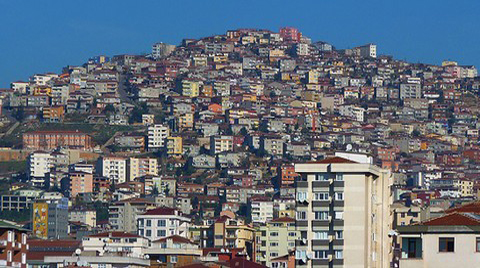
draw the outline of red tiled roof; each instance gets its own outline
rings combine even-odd
[[[166,207],[158,207],[160,208],[151,209],[153,210],[149,210],[145,213],[141,215],[175,215],[175,209]]]
[[[480,219],[473,218],[473,217],[463,213],[454,212],[454,213],[449,214],[420,223],[417,225],[432,226],[475,226],[480,225]]]
[[[473,213],[480,214],[480,202],[473,202],[459,207],[453,208],[446,210],[446,213],[461,212],[469,213]]]
[[[270,221],[271,222],[293,222],[297,221],[293,218],[289,217],[280,217],[282,218],[277,218]]]
[[[172,235],[174,236],[171,236],[159,239],[155,241],[152,242],[157,243],[159,243],[166,242],[166,241],[171,239],[175,243],[192,244],[196,244],[187,238],[176,235]]]
[[[358,163],[344,158],[338,157],[331,157],[333,158],[329,158],[314,162],[308,162],[311,163],[325,164],[340,163]]]

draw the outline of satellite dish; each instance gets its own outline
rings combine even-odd
[[[351,144],[347,144],[346,149],[346,151],[350,151],[354,148],[353,147]]]
[[[75,254],[78,255],[80,255],[82,251],[80,250],[82,249],[78,248],[75,250]]]
[[[144,259],[150,259],[150,257],[147,253],[144,257],[146,258]]]

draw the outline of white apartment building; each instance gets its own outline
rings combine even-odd
[[[160,124],[156,124],[149,127],[148,128],[148,150],[157,150],[162,148],[165,146],[165,142],[166,138],[170,135],[170,130],[167,126]]]
[[[273,206],[273,202],[271,198],[259,197],[252,197],[251,202],[251,211],[252,223],[257,224],[264,224],[268,221],[272,220],[274,211]]]
[[[158,160],[154,158],[133,158],[133,157],[129,159],[129,180],[132,181],[136,178],[141,177],[147,175],[154,175],[154,176],[158,175]]]
[[[390,207],[393,199],[390,190],[392,179],[390,172],[372,165],[373,159],[365,155],[357,154],[341,153],[334,157],[311,163],[295,164],[295,172],[302,176],[296,183],[296,228],[300,235],[296,248],[296,267],[389,267],[393,254],[391,244],[392,240],[387,234],[391,230],[392,218]]]
[[[170,236],[176,235],[188,238],[188,231],[191,224],[191,219],[183,216],[178,210],[171,208],[164,207],[160,207],[155,209],[147,211],[146,213],[137,216],[138,235],[143,236],[153,241]]]
[[[50,172],[53,167],[53,158],[51,154],[47,152],[41,151],[36,151],[29,155],[27,162],[29,178],[33,186],[40,187],[44,185],[46,179],[49,175]]]
[[[174,45],[167,44],[162,42],[160,42],[152,45],[152,56],[154,59],[158,59],[169,55],[175,50],[176,46]]]
[[[127,181],[127,162],[126,158],[118,157],[105,156],[98,160],[98,169],[97,169],[101,176],[109,178],[117,184],[122,183]]]

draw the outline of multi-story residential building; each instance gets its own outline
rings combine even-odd
[[[272,262],[279,257],[287,255],[295,249],[295,244],[299,237],[299,233],[296,229],[295,224],[295,218],[283,217],[281,218],[277,218],[269,221],[263,226],[259,227],[256,233],[256,261],[269,267],[273,267]]]
[[[166,143],[167,151],[167,155],[172,156],[178,157],[183,155],[183,141],[182,137],[174,136],[170,136],[169,138],[168,136]]]
[[[118,184],[122,183],[127,181],[127,162],[126,158],[121,157],[107,156],[99,158],[97,165],[97,171],[101,176],[109,178],[111,182]]]
[[[265,135],[260,138],[260,150],[265,151],[267,154],[279,157],[283,156],[284,143],[280,136],[273,135],[269,135],[269,136]]]
[[[109,223],[112,229],[131,233],[137,231],[137,223],[136,216],[145,213],[149,209],[154,208],[155,204],[154,202],[139,198],[132,198],[134,199],[129,199],[115,202],[109,206]]]
[[[296,253],[298,267],[360,266],[365,267],[389,267],[392,256],[391,243],[388,233],[391,228],[392,219],[390,210],[391,198],[390,187],[392,183],[390,173],[372,165],[373,158],[359,154],[354,154],[340,153],[335,157],[311,163],[295,164],[295,171],[302,176],[296,183],[296,197],[297,201],[296,218],[297,230],[300,234],[300,238],[297,242]]]
[[[166,138],[170,135],[170,130],[167,126],[159,124],[155,124],[148,127],[148,149],[151,150],[157,150],[163,148],[165,145]]]
[[[413,98],[418,99],[422,97],[422,88],[420,84],[414,83],[404,83],[400,84],[400,99],[402,99]]]
[[[155,176],[158,175],[158,163],[157,159],[153,158],[136,158],[133,157],[129,158],[129,180],[132,181],[136,178],[138,178],[147,175],[151,175]]]
[[[155,209],[149,210],[141,215],[137,215],[138,234],[147,238],[153,241],[170,236],[175,235],[187,237],[189,228],[191,224],[191,219],[184,216],[178,210],[171,208],[164,207],[160,207]]]
[[[144,251],[150,256],[151,264],[152,266],[167,267],[180,267],[187,266],[199,261],[199,257],[203,255],[202,249],[197,244],[186,238],[181,236],[174,235],[174,236],[165,237],[152,242],[150,247]]]
[[[193,97],[198,97],[200,93],[200,88],[202,83],[203,82],[185,79],[182,82],[182,95],[185,96],[195,98]]]
[[[360,52],[360,56],[363,57],[367,57],[376,58],[377,56],[377,46],[374,44],[369,44],[362,46],[358,47]]]
[[[27,257],[28,251],[27,236],[29,231],[12,224],[5,221],[0,221],[0,267],[16,267],[27,268]]]
[[[51,170],[53,167],[53,159],[51,154],[47,152],[41,151],[36,151],[29,155],[27,162],[28,168],[28,175],[29,179],[33,186],[40,187],[45,186],[45,182],[48,181]]]
[[[255,230],[252,226],[248,225],[241,219],[235,219],[235,215],[224,215],[216,219],[214,223],[201,227],[200,240],[201,247],[206,248],[210,247],[219,248],[227,248],[232,249],[239,248],[243,248],[247,250],[247,254],[253,259],[255,252],[254,243],[255,245]]]
[[[96,210],[92,209],[73,208],[69,210],[69,221],[72,222],[80,222],[87,225],[91,227],[96,227]]]
[[[78,172],[71,172],[68,174],[69,178],[70,186],[70,197],[75,198],[78,194],[82,194],[93,193],[93,174],[80,171]]]
[[[263,196],[255,196],[250,199],[252,223],[257,224],[264,224],[268,221],[272,220],[274,211],[273,206],[273,202],[270,198]]]
[[[76,131],[35,131],[33,132],[23,133],[23,149],[44,150],[50,150],[54,149],[58,147],[65,147],[69,148],[76,149],[88,150],[92,148],[92,140],[90,136],[86,134]]]
[[[162,42],[157,43],[153,44],[152,49],[152,57],[155,59],[159,59],[165,57],[169,55],[175,50],[176,46],[174,45],[167,44]]]
[[[219,136],[211,136],[210,139],[210,149],[213,154],[217,154],[221,152],[229,151],[233,151],[234,146],[233,145],[233,136],[221,135],[217,135]]]
[[[295,171],[294,165],[290,165],[286,164],[279,167],[277,173],[278,180],[279,184],[280,185],[284,186],[293,185],[295,181],[295,179],[298,175]]]

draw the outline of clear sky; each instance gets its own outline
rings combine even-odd
[[[443,59],[457,60],[460,64],[480,66],[479,28],[480,24],[480,1],[472,0],[374,0],[370,1],[352,0],[314,0],[310,1],[294,0],[289,1],[249,0],[230,1],[226,0],[137,0],[133,1],[117,0],[46,1],[32,0],[22,0],[16,1],[0,0],[0,88],[9,86],[11,81],[28,79],[32,73],[59,72],[63,66],[84,63],[89,57],[102,54],[111,55],[126,53],[148,53],[153,42],[161,41],[178,45],[183,38],[194,38],[225,33],[227,29],[246,28],[263,28],[276,31],[283,26],[297,27],[314,41],[326,41],[339,48],[347,48],[372,42],[377,44],[379,53],[392,55],[396,58],[410,61],[440,64]]]

